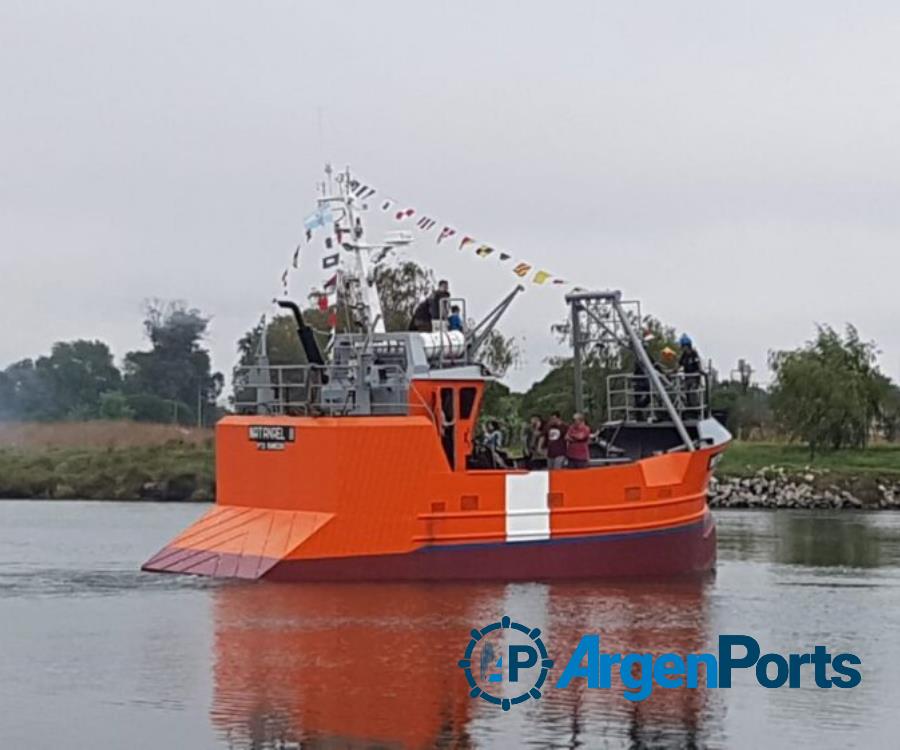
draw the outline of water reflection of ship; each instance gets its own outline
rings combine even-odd
[[[549,587],[549,623],[554,653],[570,654],[584,633],[600,633],[602,652],[652,654],[656,656],[669,652],[681,654],[708,651],[708,582],[682,581],[599,587],[579,584]],[[634,702],[623,699],[624,684],[614,674],[610,690],[587,690],[583,683],[565,690],[550,690],[542,702],[543,722],[555,725],[569,737],[572,745],[590,745],[599,732],[621,744],[633,747],[695,747],[703,744],[701,737],[708,729],[701,724],[710,711],[710,693],[704,689],[664,689],[654,686],[652,694],[644,701]]]
[[[707,700],[703,690],[657,690],[642,704],[623,700],[621,690],[587,690],[581,685],[545,692],[545,698],[513,717],[471,700],[457,661],[471,627],[497,619],[507,610],[542,628],[552,654],[570,654],[583,632],[601,632],[603,649],[652,653],[702,651],[706,643],[706,590],[703,582],[622,587],[566,584],[424,586],[411,584],[382,585],[228,586],[215,591],[213,724],[232,748],[269,748],[301,743],[303,747],[466,747],[493,744],[497,737],[525,731],[533,742],[571,746],[589,743],[599,733],[636,746],[662,741],[691,746],[697,739]],[[550,675],[554,683],[563,665],[559,664]]]

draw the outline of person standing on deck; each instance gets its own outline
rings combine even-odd
[[[678,362],[679,369],[684,376],[684,386],[686,405],[684,418],[699,418],[699,412],[689,407],[698,407],[700,400],[699,393],[702,386],[703,372],[699,355],[697,351],[693,346],[691,338],[687,334],[683,334],[679,340],[681,351]]]
[[[440,280],[437,288],[416,306],[413,313],[410,330],[422,332],[433,332],[433,321],[441,319],[441,301],[450,297],[449,285],[446,280]]]
[[[438,288],[429,296],[430,304],[429,310],[432,321],[440,321],[442,318],[442,301],[450,297],[449,285],[448,281],[443,279],[438,282]]]
[[[590,457],[589,446],[591,435],[591,430],[582,413],[575,413],[573,417],[573,423],[568,429],[565,435],[567,463],[570,468],[586,468],[589,464]]]
[[[523,451],[527,469],[532,470],[546,468],[547,462],[547,456],[544,420],[539,416],[533,414],[523,436]]]
[[[555,411],[548,421],[545,430],[545,443],[549,469],[560,469],[565,466],[566,450],[566,443],[565,438],[567,429],[567,425],[563,422],[559,413]]]
[[[507,468],[510,464],[508,455],[503,449],[503,434],[499,422],[490,419],[487,423],[484,435],[484,445],[489,452],[492,458],[492,462],[495,468]]]

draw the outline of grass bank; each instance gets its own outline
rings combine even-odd
[[[208,500],[214,497],[214,451],[212,431],[170,425],[94,421],[81,423],[37,424],[0,424],[0,498],[47,498],[187,500]]]
[[[900,479],[900,444],[883,444],[873,445],[863,450],[842,450],[820,455],[811,459],[806,446],[791,444],[735,441],[727,451],[716,473],[727,476],[750,476],[763,469],[774,467],[782,468],[791,473],[801,473],[806,471],[825,472],[844,478],[881,476]]]

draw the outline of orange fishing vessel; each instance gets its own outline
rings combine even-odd
[[[329,211],[340,246],[340,285],[357,317],[359,332],[334,335],[326,357],[295,303],[278,302],[293,312],[308,365],[269,367],[263,335],[256,363],[236,375],[236,414],[223,418],[216,427],[216,506],[144,564],[145,570],[277,581],[543,579],[591,577],[667,576],[702,573],[714,568],[716,547],[714,523],[707,505],[707,486],[715,464],[731,437],[709,413],[704,375],[664,374],[655,369],[639,334],[640,312],[617,292],[574,292],[566,295],[574,354],[576,410],[583,408],[582,363],[592,350],[614,351],[619,361],[637,362],[634,373],[610,376],[607,386],[607,421],[593,438],[587,467],[531,470],[508,461],[476,440],[476,426],[490,373],[478,358],[494,327],[521,290],[518,286],[479,323],[464,331],[448,329],[450,306],[465,308],[465,300],[443,299],[432,331],[386,332],[369,254],[391,244],[367,244],[348,171],[319,201],[319,211]]]

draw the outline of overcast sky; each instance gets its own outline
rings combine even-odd
[[[379,188],[476,237],[586,286],[620,288],[652,314],[691,334],[701,352],[727,373],[740,357],[749,358],[764,379],[767,350],[796,346],[814,334],[814,323],[853,324],[880,345],[884,370],[900,377],[900,5],[893,2],[453,2],[156,2],[4,0],[0,5],[0,294],[3,306],[0,365],[46,352],[54,340],[100,338],[118,355],[142,346],[141,303],[147,297],[181,298],[213,316],[209,341],[217,369],[231,371],[235,340],[267,311],[300,233],[325,161],[350,165]],[[470,313],[482,313],[517,281],[499,261],[481,259],[430,238],[411,252],[469,298]],[[541,375],[554,348],[548,326],[566,314],[559,287],[529,287],[502,326],[523,341],[524,361],[509,381],[520,389]],[[290,280],[299,293],[321,279],[322,271],[308,264]]]

